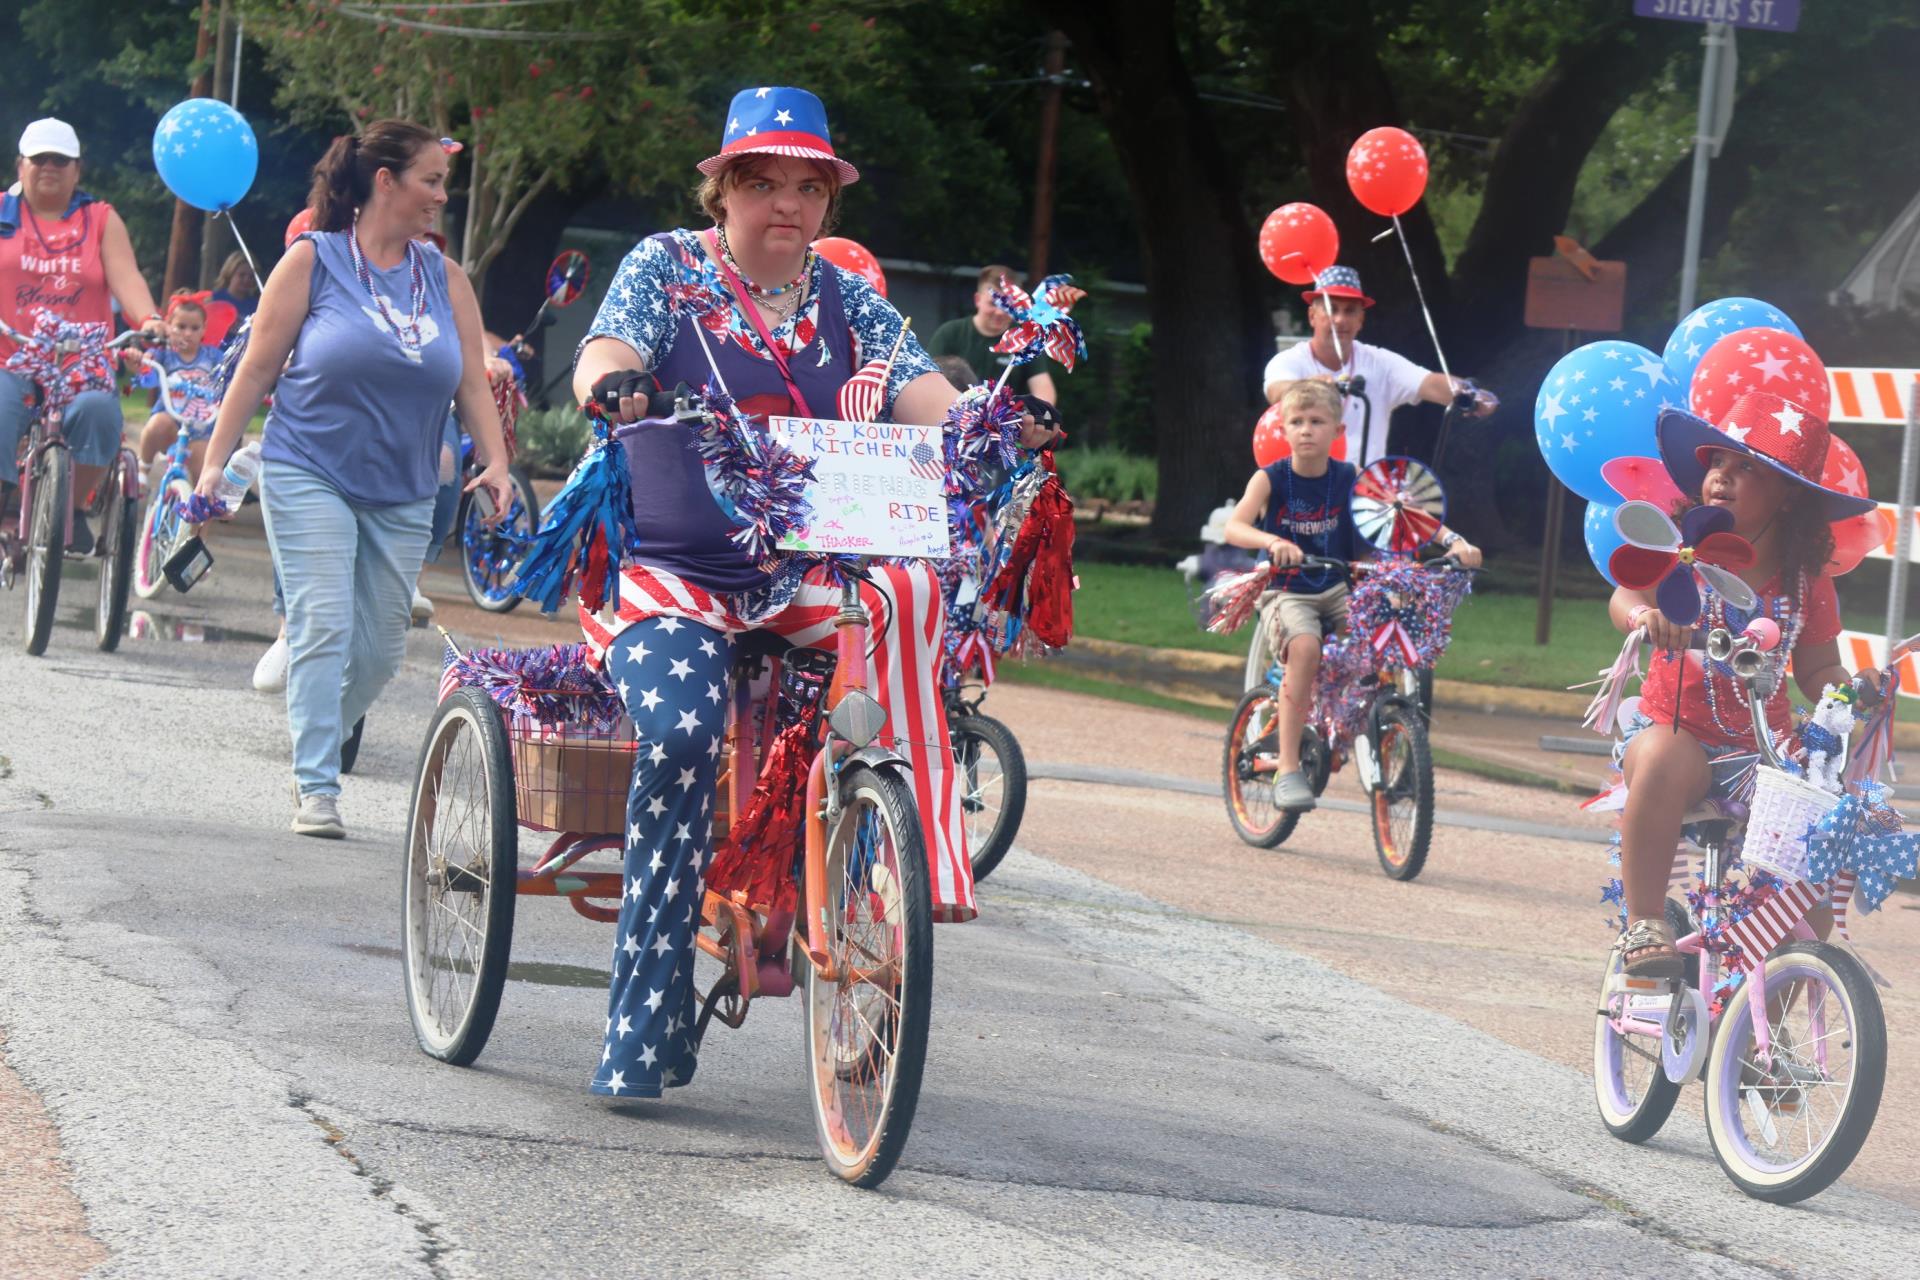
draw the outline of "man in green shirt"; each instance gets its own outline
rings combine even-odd
[[[1002,277],[1016,284],[1022,279],[1011,267],[997,264],[986,266],[978,275],[973,315],[954,319],[940,325],[925,346],[931,356],[959,356],[981,377],[996,381],[1012,357],[993,352],[992,347],[1013,323],[1010,316],[992,303],[992,291]],[[1033,395],[1051,403],[1056,400],[1056,389],[1049,371],[1052,363],[1041,357],[1015,368],[1008,379],[1008,388],[1014,395]]]

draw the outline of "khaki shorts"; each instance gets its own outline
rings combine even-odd
[[[1269,642],[1276,653],[1283,652],[1286,644],[1296,636],[1309,635],[1323,640],[1346,623],[1348,587],[1343,583],[1319,593],[1311,594],[1276,592],[1260,606],[1264,622],[1268,630]]]

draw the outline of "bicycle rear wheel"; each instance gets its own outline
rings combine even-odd
[[[1406,881],[1419,876],[1429,852],[1433,812],[1433,786],[1431,756],[1423,717],[1417,708],[1399,702],[1381,709],[1377,759],[1379,777],[1370,797],[1377,857],[1384,872],[1392,879]]]
[[[44,653],[51,637],[64,561],[66,517],[70,507],[71,459],[64,447],[51,447],[43,450],[33,459],[32,502],[27,541],[24,652],[35,657]]]
[[[152,599],[166,584],[163,568],[167,553],[178,531],[181,510],[193,491],[184,478],[176,476],[173,480],[155,487],[142,516],[134,556],[133,591],[143,599]]]
[[[1825,1189],[1849,1167],[1873,1126],[1885,1081],[1887,1042],[1883,1009],[1870,977],[1851,955],[1825,942],[1800,941],[1777,950],[1765,964],[1771,1052],[1763,1062],[1755,1044],[1752,1009],[1744,985],[1729,997],[1708,1061],[1706,1111],[1710,1141],[1723,1170],[1748,1196],[1774,1203],[1796,1203]]]
[[[408,1011],[421,1049],[430,1056],[455,1065],[470,1065],[484,1048],[495,1020],[507,970],[517,892],[517,818],[508,745],[497,707],[479,690],[458,689],[442,703],[429,729],[416,774],[403,867],[404,966]]]
[[[955,717],[951,723],[951,743],[963,787],[961,802],[975,883],[985,879],[1002,861],[1018,832],[1026,804],[1027,775],[1023,752],[1013,734],[1002,722],[983,714]]]
[[[1277,766],[1276,725],[1277,707],[1271,686],[1263,684],[1244,693],[1230,721],[1223,761],[1223,791],[1229,818],[1237,835],[1247,844],[1261,848],[1274,848],[1286,840],[1299,821],[1300,812],[1280,810],[1274,803],[1273,786]]]
[[[1613,1023],[1632,1009],[1654,1023],[1664,1019],[1672,998],[1665,982],[1654,983],[1656,990],[1627,989],[1622,982],[1623,955],[1617,947],[1609,952],[1597,1007],[1594,1043],[1594,1078],[1597,1107],[1604,1125],[1613,1136],[1635,1144],[1650,1139],[1668,1120],[1682,1085],[1669,1079],[1662,1065],[1660,1037],[1618,1032]],[[1664,903],[1667,921],[1677,939],[1693,931],[1686,910],[1671,898]],[[1686,955],[1686,980],[1689,986],[1698,986],[1698,956]]]
[[[135,501],[116,492],[108,501],[100,541],[103,554],[99,568],[98,597],[96,612],[96,643],[100,650],[110,652],[117,648],[125,628],[133,570],[138,513]],[[118,477],[110,474],[108,484],[118,486]]]
[[[857,1186],[875,1187],[890,1174],[907,1141],[922,1081],[929,1026],[933,956],[932,919],[927,853],[911,787],[894,766],[848,767],[839,781],[843,806],[827,837],[827,902],[806,904],[810,912],[825,912],[833,979],[824,978],[816,965],[806,964],[806,1041],[816,1133],[828,1167],[838,1177]]]

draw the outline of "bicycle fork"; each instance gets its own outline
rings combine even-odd
[[[873,741],[885,719],[882,711],[876,725],[871,714],[880,707],[867,691],[866,659],[868,614],[859,596],[859,579],[849,576],[843,580],[840,610],[835,617],[837,662],[828,693],[825,743],[815,754],[809,771],[806,806],[804,885],[807,902],[806,948],[809,959],[825,981],[839,981],[829,943],[833,926],[827,880],[827,844],[829,825],[839,816],[839,795],[831,780],[843,757]]]

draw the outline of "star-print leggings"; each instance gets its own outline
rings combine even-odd
[[[705,869],[712,855],[712,812],[727,712],[733,641],[725,632],[684,618],[662,615],[628,623],[605,649],[605,670],[620,692],[634,722],[639,746],[629,800],[625,852],[625,893],[618,921],[602,1057],[591,1091],[614,1096],[657,1097],[662,1087],[689,1083],[696,1065],[693,938],[699,922]],[[929,847],[936,920],[966,920],[975,914],[970,867],[944,714],[935,680],[942,616],[938,586],[929,569],[877,568],[862,594],[871,615],[869,689],[888,708],[888,727],[879,742],[908,756]],[[787,608],[762,625],[800,647],[832,645],[840,589],[829,581],[808,579]]]

